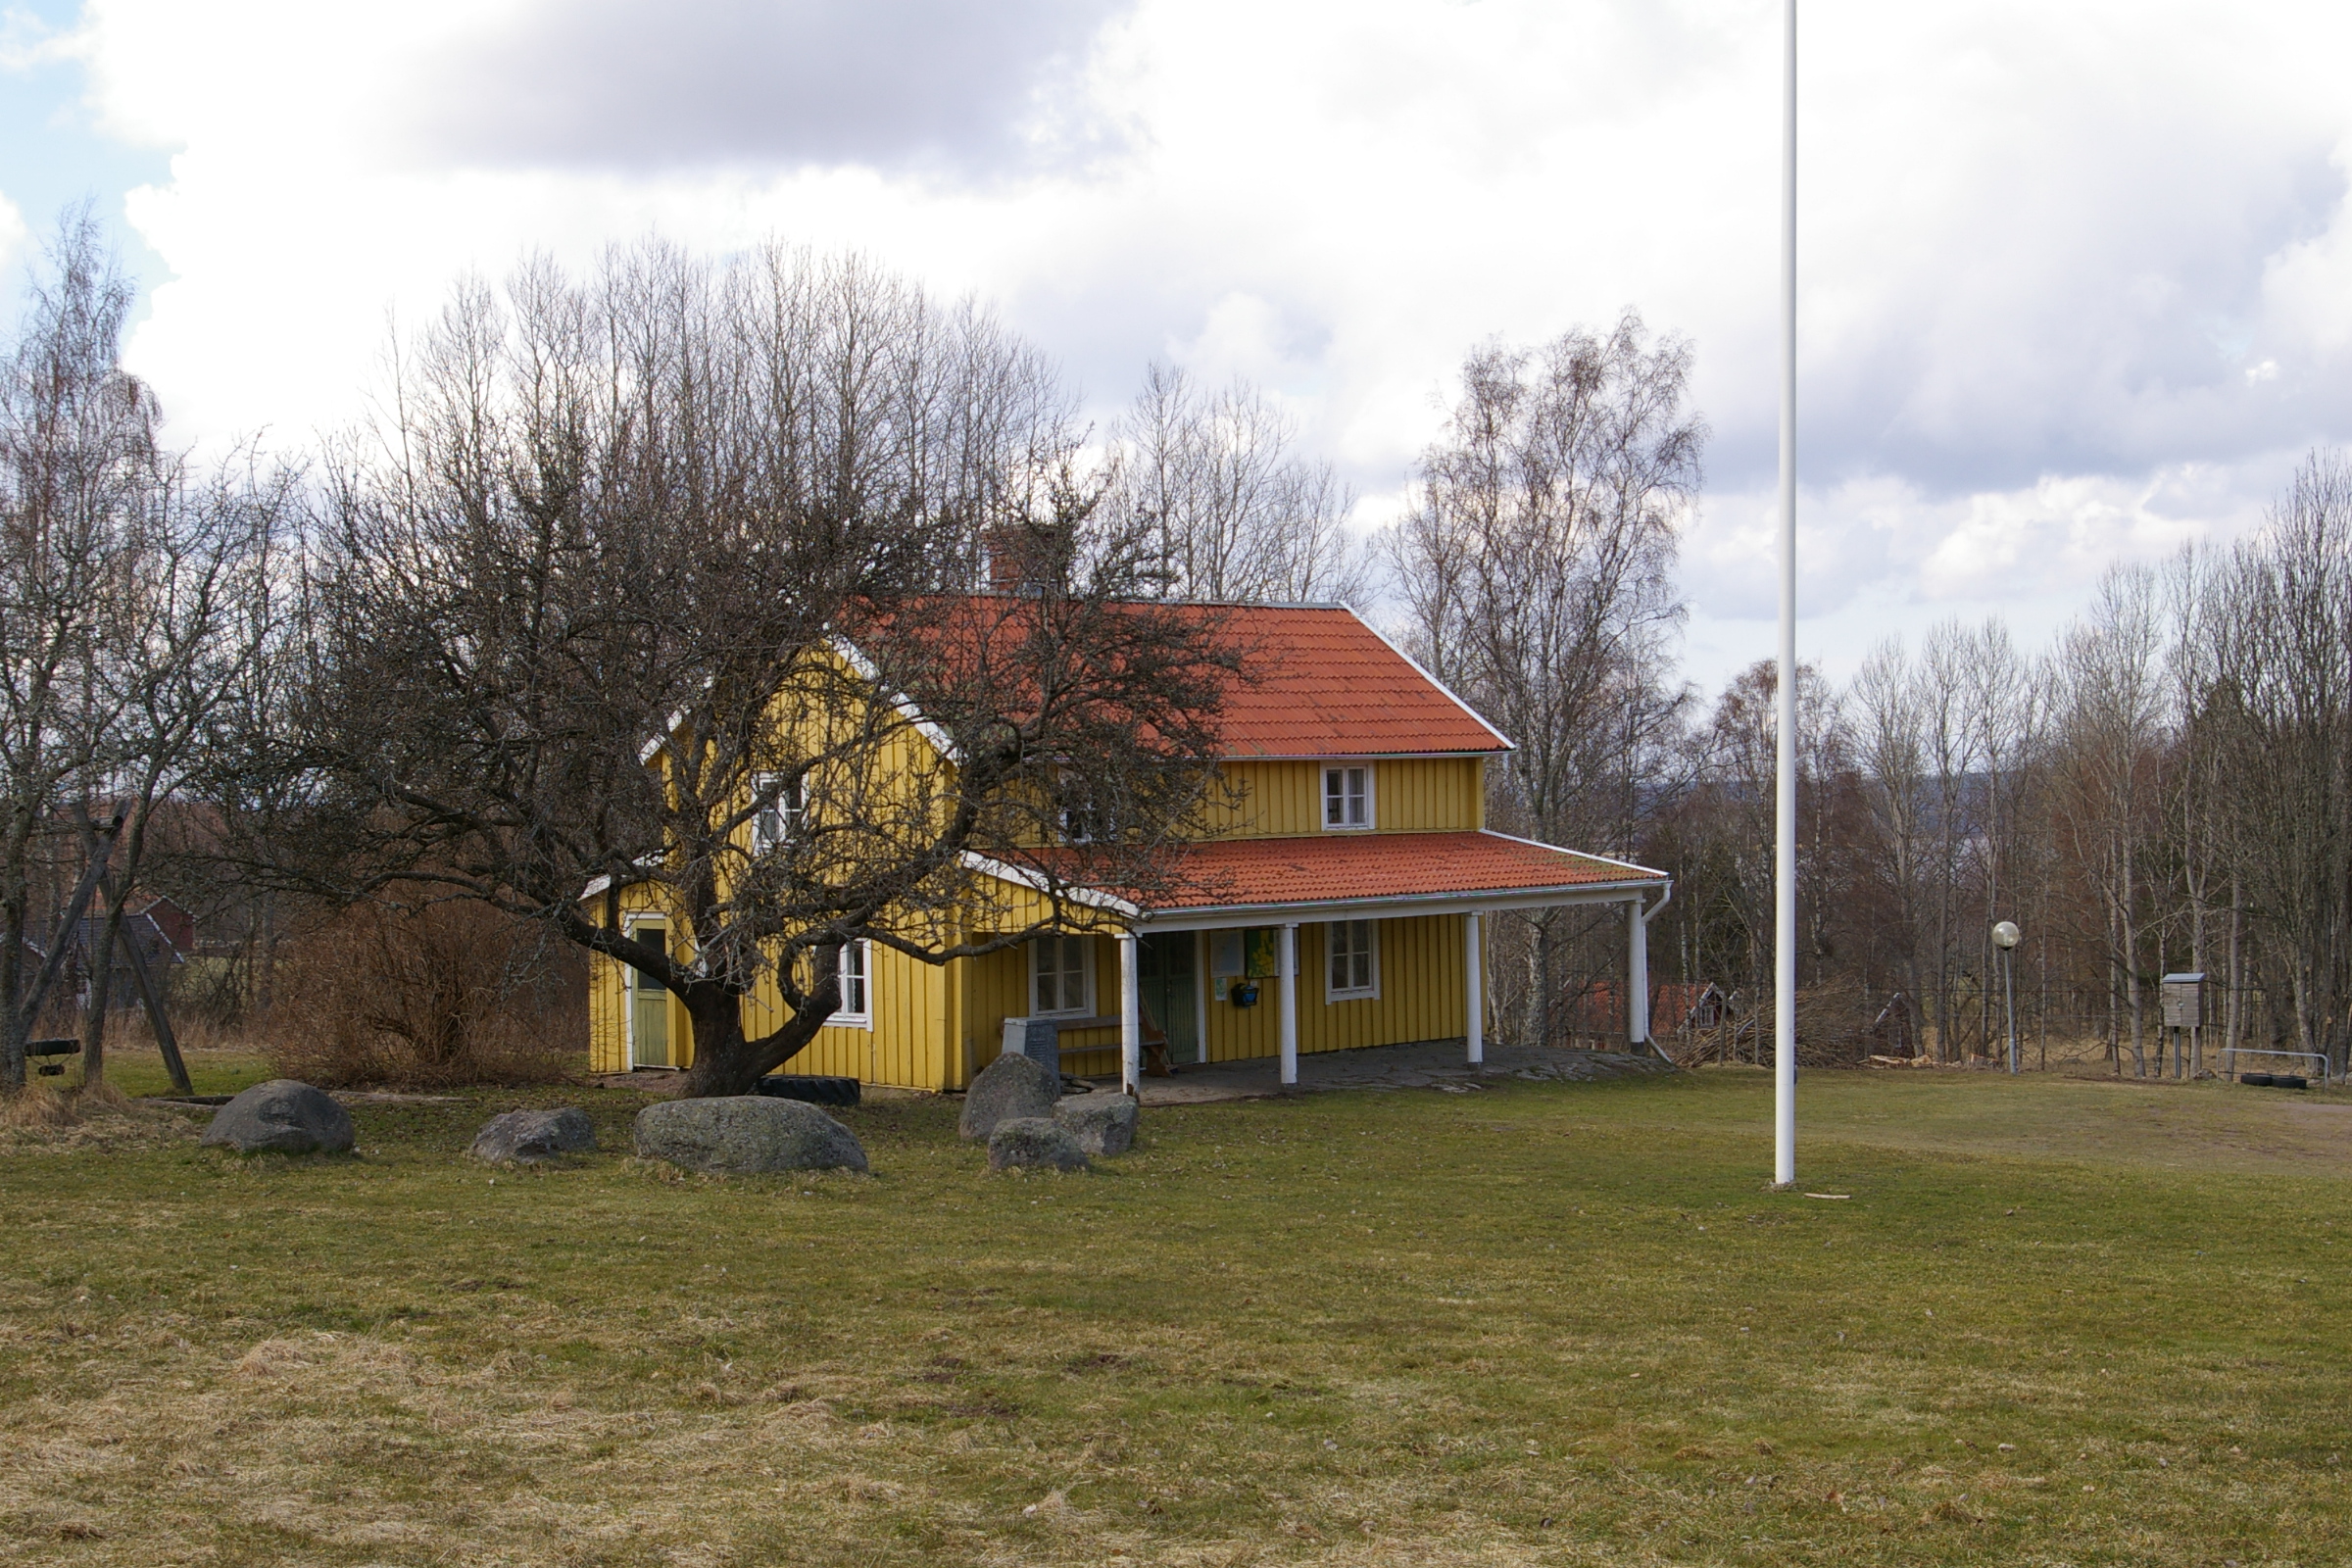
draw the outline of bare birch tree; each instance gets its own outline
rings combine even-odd
[[[1924,1041],[1927,1012],[1923,999],[1927,973],[1922,954],[1935,954],[1936,934],[1928,912],[1934,906],[1937,886],[1930,848],[1937,828],[1927,765],[1927,717],[1918,681],[1899,638],[1876,646],[1859,670],[1848,695],[1874,845],[1887,892],[1893,930],[1887,932],[1903,994],[1910,1041]]]
[[[1104,505],[1125,514],[1129,531],[1152,546],[1158,558],[1158,590],[1168,597],[1232,602],[1339,602],[1363,607],[1369,600],[1368,558],[1346,526],[1354,498],[1328,464],[1299,454],[1296,421],[1256,387],[1238,379],[1219,390],[1205,393],[1184,371],[1154,363],[1129,412],[1111,433],[1116,475]]]
[[[2111,995],[2121,1003],[2135,1073],[2146,1075],[2149,900],[2147,853],[2160,824],[2149,819],[2157,799],[2153,769],[2167,712],[2163,666],[2164,629],[2155,574],[2143,566],[2113,567],[2100,581],[2089,612],[2068,633],[2061,652],[2064,686],[2058,816],[2074,843],[2078,862],[2093,877],[2104,923]]]
[[[1506,829],[1564,843],[1630,850],[1651,787],[1672,758],[1687,697],[1671,671],[1671,640],[1685,613],[1671,576],[1682,529],[1700,480],[1705,423],[1686,407],[1693,350],[1681,338],[1652,339],[1630,310],[1605,336],[1577,329],[1534,351],[1488,345],[1464,364],[1461,394],[1443,437],[1423,455],[1415,500],[1389,546],[1415,652],[1518,743],[1490,782],[1492,814]],[[1544,1042],[1553,1034],[1554,961],[1565,917],[1556,910],[1523,920],[1524,983],[1519,989],[1526,1038]]]
[[[2215,577],[2202,627],[2208,636],[2210,680],[2200,704],[2199,722],[2208,731],[2236,831],[2236,874],[2271,973],[2286,982],[2297,1049],[2326,1054],[2337,1072],[2346,1066],[2346,1008],[2352,965],[2352,465],[2338,452],[2313,454],[2275,508],[2264,535],[2241,546]]]

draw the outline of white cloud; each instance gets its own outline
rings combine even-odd
[[[950,291],[977,290],[1066,362],[1101,411],[1121,405],[1148,358],[1266,380],[1384,516],[1441,417],[1450,369],[1485,336],[1530,340],[1639,306],[1653,325],[1694,337],[1715,490],[1690,547],[1694,662],[1765,631],[1773,465],[1778,0],[1164,0],[1025,3],[980,44],[911,0],[876,7],[550,7],[541,0],[422,0],[374,12],[293,0],[93,0],[78,39],[104,124],[121,137],[172,150],[171,180],[132,197],[131,219],[172,269],[133,353],[190,433],[271,428],[292,439],[353,413],[393,312],[415,320],[464,269],[498,273],[531,249],[573,261],[650,229],[717,249],[770,233],[862,248]],[[2106,557],[2243,529],[2302,445],[2352,436],[2352,101],[2335,77],[2352,47],[2352,13],[2335,7],[2106,0],[1894,6],[1808,0],[1804,85],[1806,595],[1827,638],[1892,605],[1915,614],[2077,591]],[[770,54],[805,87],[837,58],[845,92],[780,106],[759,86]],[[906,78],[941,101],[914,103],[873,73],[913,27],[921,58]],[[597,122],[600,92],[633,95]]]
[[[4,273],[16,265],[24,249],[29,235],[25,219],[17,204],[4,193],[0,193],[0,273]]]

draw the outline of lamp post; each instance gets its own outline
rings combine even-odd
[[[1991,933],[1992,941],[2000,951],[2004,974],[2005,1005],[2008,1040],[2008,1069],[2013,1076],[2020,1072],[2014,1002],[2013,955],[2023,935],[2016,923],[2004,920],[1994,925]]]

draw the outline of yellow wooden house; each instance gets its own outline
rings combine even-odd
[[[1481,1060],[1486,1021],[1482,922],[1487,914],[1566,905],[1618,904],[1625,909],[1630,1040],[1648,1040],[1645,924],[1671,894],[1663,872],[1488,830],[1485,769],[1511,742],[1346,607],[1254,605],[1224,612],[1255,678],[1231,692],[1219,729],[1227,802],[1203,838],[1183,850],[1182,891],[1140,906],[1107,890],[1085,900],[1102,930],[1042,935],[985,956],[931,964],[860,943],[845,953],[843,1008],[786,1069],[925,1090],[959,1090],[1004,1049],[1008,1019],[1029,1039],[1044,1025],[1057,1038],[1066,1071],[1138,1079],[1148,1043],[1175,1066],[1278,1056],[1282,1082],[1295,1082],[1298,1054],[1418,1042],[1460,1041],[1471,1061]],[[686,1067],[692,1060],[691,1029],[676,998],[600,955],[590,973],[591,1062],[598,1072]],[[1041,900],[1018,866],[975,860],[1012,932],[1032,922]],[[622,917],[634,935],[687,952],[693,936],[644,898],[629,898]],[[746,1000],[746,1032],[763,1034],[782,1020],[772,992]]]

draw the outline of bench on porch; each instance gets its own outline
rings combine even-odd
[[[1078,1017],[1009,1017],[1004,1020],[1004,1052],[1028,1055],[1058,1072],[1062,1061],[1069,1057],[1121,1051],[1115,1034],[1123,1022],[1118,1014]],[[1142,1015],[1141,1039],[1146,1072],[1152,1076],[1171,1076],[1175,1070],[1168,1054],[1167,1037],[1146,1009]],[[1062,1044],[1063,1031],[1113,1030],[1114,1038],[1107,1042],[1073,1045]]]

